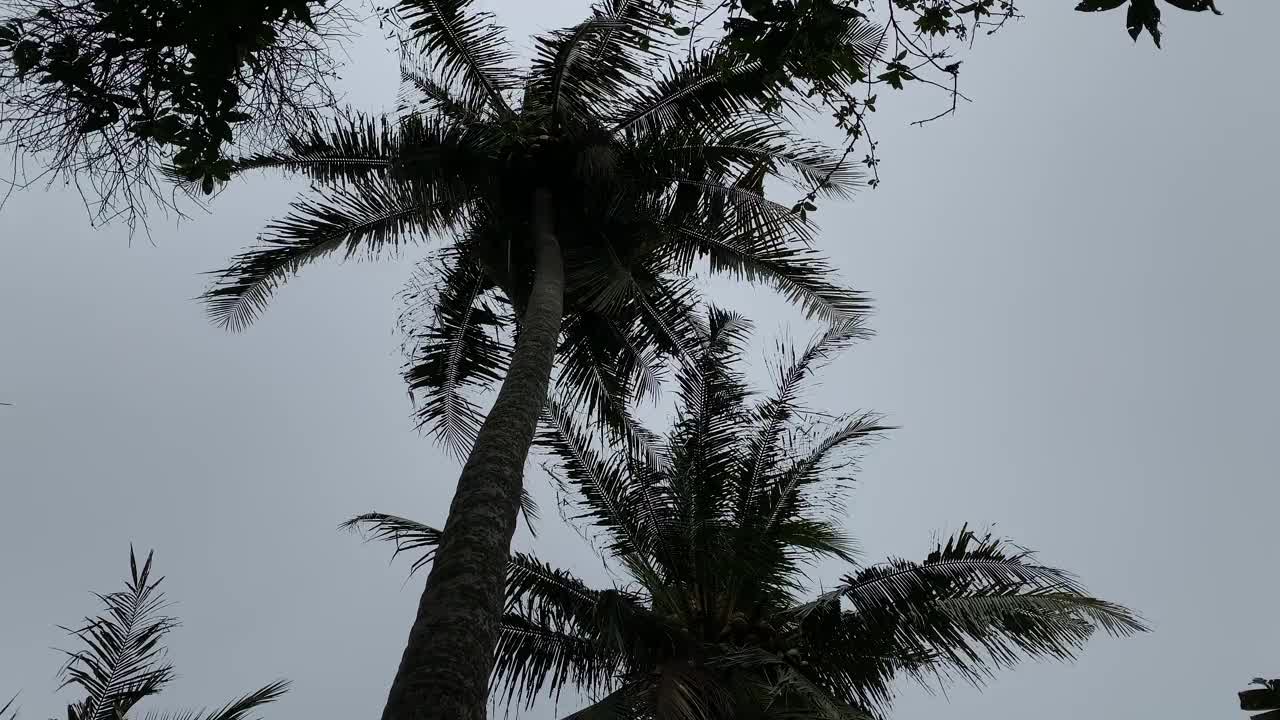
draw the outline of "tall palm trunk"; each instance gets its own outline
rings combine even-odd
[[[564,273],[560,247],[554,232],[550,192],[541,189],[535,193],[532,229],[536,255],[534,281],[509,370],[461,473],[443,533],[382,718],[386,720],[482,720],[485,716],[489,677],[493,664],[503,600],[506,565],[519,511],[523,469],[547,394],[563,313]]]

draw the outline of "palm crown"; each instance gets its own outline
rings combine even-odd
[[[425,395],[419,417],[449,448],[466,457],[441,541],[384,713],[384,719],[481,716],[502,601],[502,566],[516,525],[523,468],[555,366],[561,396],[636,443],[643,441],[625,410],[630,399],[654,392],[668,356],[687,362],[694,341],[692,269],[699,263],[752,280],[770,281],[815,316],[835,322],[857,317],[867,307],[862,296],[831,283],[828,264],[806,244],[813,232],[804,214],[765,196],[767,179],[790,180],[809,193],[845,194],[856,180],[835,153],[797,137],[774,111],[787,106],[781,86],[759,63],[737,59],[721,48],[672,53],[660,2],[603,0],[580,25],[536,38],[536,52],[526,72],[517,71],[500,30],[468,0],[401,0],[397,6],[410,31],[405,79],[422,100],[396,121],[343,118],[292,140],[286,152],[245,158],[236,169],[275,167],[302,172],[323,188],[318,198],[296,202],[291,214],[271,226],[263,244],[237,257],[208,295],[213,318],[231,327],[243,326],[292,272],[324,255],[375,253],[434,236],[451,239],[435,257],[424,317],[410,313],[418,351],[407,373],[411,387]],[[487,417],[465,395],[468,387],[503,381]],[[871,55],[879,50],[880,33],[851,24],[846,41]]]
[[[779,116],[765,111],[780,100],[756,63],[741,62],[714,48],[679,58],[663,43],[663,18],[649,1],[607,0],[581,25],[536,38],[536,53],[526,71],[519,72],[498,28],[468,0],[404,1],[400,6],[415,39],[406,45],[404,81],[415,102],[395,121],[354,116],[336,119],[292,140],[284,152],[244,158],[237,169],[279,168],[304,174],[320,187],[318,197],[298,201],[289,215],[269,226],[261,244],[237,257],[208,295],[213,319],[232,328],[246,325],[284,281],[302,266],[330,254],[365,255],[432,238],[450,239],[412,287],[411,333],[417,352],[407,374],[411,386],[422,393],[421,419],[453,450],[466,454],[482,416],[462,390],[500,380],[511,351],[509,339],[532,283],[537,252],[530,231],[537,190],[548,192],[565,273],[560,383],[594,411],[619,410],[628,398],[652,392],[661,374],[660,358],[689,348],[694,289],[688,275],[700,259],[713,271],[774,284],[813,315],[835,321],[865,310],[864,297],[831,284],[827,262],[807,245],[814,229],[804,216],[765,196],[770,177],[835,196],[846,194],[858,179],[837,153],[797,136]],[[870,55],[878,51],[879,33],[851,26],[848,41]]]
[[[513,553],[508,567],[507,602],[493,683],[509,699],[531,700],[541,692],[572,686],[601,699],[575,717],[586,718],[863,717],[886,710],[895,677],[984,679],[993,670],[1025,657],[1071,658],[1096,629],[1127,636],[1145,627],[1128,609],[1088,596],[1069,573],[1036,563],[1032,555],[1001,540],[962,529],[917,563],[898,558],[864,568],[854,561],[853,543],[839,524],[857,450],[887,429],[873,414],[832,418],[804,411],[799,391],[813,370],[862,333],[857,323],[839,325],[799,353],[783,348],[775,393],[756,400],[735,369],[747,323],[737,315],[713,310],[703,329],[696,367],[679,371],[677,414],[672,428],[650,453],[625,444],[609,451],[576,426],[570,413],[550,403],[542,439],[559,463],[555,478],[575,492],[579,515],[602,540],[607,559],[629,578],[617,587],[600,590],[527,554]],[[436,531],[404,518],[373,513],[347,523],[398,544],[398,550],[428,550],[439,540]],[[822,557],[847,562],[851,569],[828,591],[804,598],[806,569]]]

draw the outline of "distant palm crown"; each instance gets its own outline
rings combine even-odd
[[[670,35],[663,15],[649,1],[605,0],[587,22],[539,37],[529,71],[518,74],[500,29],[468,0],[404,0],[398,9],[412,31],[402,77],[417,100],[396,118],[341,117],[291,141],[286,151],[244,158],[237,169],[278,168],[304,173],[317,186],[318,196],[294,203],[292,213],[270,226],[260,245],[238,256],[207,295],[215,321],[242,328],[300,266],[337,252],[349,257],[380,252],[430,238],[449,239],[410,291],[415,352],[407,373],[411,388],[426,396],[419,416],[448,447],[465,455],[483,417],[463,391],[501,380],[535,264],[530,220],[536,191],[549,192],[566,279],[557,386],[592,414],[617,417],[629,399],[656,392],[665,358],[688,353],[696,294],[690,275],[701,260],[714,272],[772,284],[815,317],[840,323],[866,311],[865,297],[833,284],[828,263],[808,246],[814,230],[805,215],[766,197],[765,181],[773,178],[826,195],[846,195],[858,181],[840,154],[796,136],[776,110],[788,104],[757,63],[738,60],[716,47],[679,55],[661,39]],[[850,26],[847,42],[875,54],[882,36],[871,27]]]
[[[853,542],[841,526],[857,451],[887,429],[876,416],[866,413],[835,417],[805,411],[800,390],[814,369],[864,333],[856,322],[836,327],[799,352],[781,346],[775,392],[754,398],[736,369],[748,324],[739,316],[713,309],[698,332],[700,349],[694,361],[677,372],[677,414],[670,432],[647,448],[627,443],[611,449],[576,425],[572,412],[553,402],[547,411],[541,441],[558,462],[553,475],[570,494],[577,516],[602,543],[606,563],[625,578],[612,589],[598,589],[528,554],[514,552],[509,563],[505,611],[492,684],[501,698],[531,702],[538,694],[573,687],[596,700],[573,720],[795,718],[841,720],[881,716],[892,696],[894,678],[981,680],[1024,657],[1072,658],[1097,628],[1124,637],[1146,628],[1127,608],[1088,596],[1070,573],[1038,564],[1027,550],[963,529],[939,545],[920,563],[895,558],[870,567],[856,564]],[[413,568],[429,562],[440,532],[402,517],[370,513],[346,524],[397,544],[397,551],[423,552]],[[807,570],[823,558],[852,566],[829,590],[803,598]]]

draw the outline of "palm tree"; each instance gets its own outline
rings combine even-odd
[[[963,528],[918,562],[895,558],[870,567],[856,564],[853,542],[839,524],[857,450],[888,429],[874,414],[831,417],[803,410],[801,390],[813,370],[862,334],[856,322],[835,327],[799,353],[784,347],[775,392],[756,400],[736,369],[748,323],[734,314],[711,310],[696,363],[679,371],[676,422],[660,444],[660,464],[625,444],[609,450],[575,425],[572,414],[550,402],[541,437],[557,462],[554,477],[575,494],[578,519],[599,539],[610,567],[627,579],[610,589],[598,589],[528,554],[514,553],[507,564],[506,608],[492,681],[496,699],[531,701],[543,691],[555,694],[570,686],[599,699],[573,718],[650,718],[662,720],[799,717],[826,720],[877,717],[889,706],[895,677],[981,680],[1024,657],[1072,658],[1097,628],[1122,637],[1145,630],[1143,622],[1126,608],[1089,596],[1069,573],[1037,563],[1030,552]],[[405,518],[374,513],[355,518],[346,525],[396,543],[398,551],[425,551],[415,568],[429,560],[440,533]],[[830,589],[805,598],[805,573],[817,559],[846,563],[850,569]]]
[[[422,61],[409,60],[404,77],[422,101],[397,122],[348,116],[293,139],[285,152],[244,158],[235,169],[278,168],[306,174],[322,190],[269,228],[264,243],[237,257],[208,295],[213,319],[233,329],[245,326],[294,271],[325,256],[377,254],[432,237],[448,240],[429,265],[435,272],[417,362],[406,372],[412,388],[426,394],[419,417],[448,446],[466,459],[383,718],[481,718],[499,630],[504,567],[520,506],[522,471],[557,359],[564,397],[641,445],[624,410],[629,398],[654,392],[666,357],[686,357],[693,342],[691,315],[696,296],[689,275],[701,261],[717,272],[773,284],[816,318],[843,322],[866,311],[864,296],[831,284],[828,264],[808,246],[814,230],[802,213],[766,197],[765,181],[777,178],[828,195],[846,195],[857,179],[837,153],[798,138],[782,119],[765,111],[779,105],[778,86],[756,62],[736,61],[722,49],[697,50],[680,59],[664,42],[665,20],[650,1],[602,0],[590,20],[536,39],[537,53],[526,72],[517,72],[500,30],[468,0],[402,0],[399,5]],[[501,389],[485,419],[464,390],[501,381]],[[881,34],[853,28],[847,41],[877,53]]]
[[[131,547],[130,552],[130,574],[124,590],[95,596],[105,605],[102,614],[88,619],[78,629],[64,628],[85,646],[77,651],[64,651],[69,660],[62,670],[63,686],[75,688],[83,694],[82,699],[67,706],[67,720],[127,720],[139,702],[162,691],[174,677],[173,667],[165,659],[164,636],[178,625],[177,619],[162,614],[168,602],[158,587],[163,578],[153,580],[151,576],[153,554],[149,552],[140,569]],[[287,681],[277,681],[234,700],[217,710],[151,711],[146,712],[146,720],[250,720],[260,707],[281,697],[289,687]],[[10,711],[7,720],[17,720],[17,710],[12,699],[0,708],[0,718]]]

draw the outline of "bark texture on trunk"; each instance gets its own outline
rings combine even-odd
[[[382,720],[484,720],[486,713],[489,677],[493,665],[504,592],[506,567],[519,509],[524,466],[547,394],[563,313],[564,274],[561,253],[554,229],[550,194],[539,190],[534,200],[533,230],[536,255],[535,276],[509,370],[462,471],[405,650],[382,716]]]

